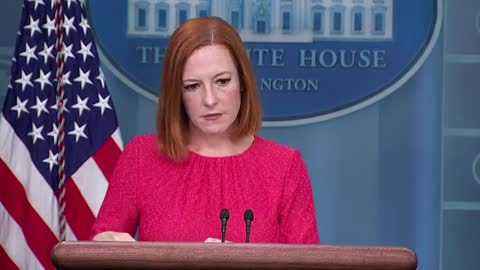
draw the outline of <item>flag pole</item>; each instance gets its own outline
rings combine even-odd
[[[66,240],[66,224],[65,209],[66,205],[65,200],[65,180],[66,176],[65,171],[65,144],[64,140],[65,134],[64,100],[64,90],[63,73],[64,64],[63,41],[63,7],[62,0],[55,0],[55,34],[56,32],[55,47],[57,52],[56,57],[56,65],[57,69],[56,76],[57,83],[56,92],[57,115],[58,129],[58,138],[57,142],[58,154],[58,160],[59,166],[58,173],[59,185],[58,183],[59,197],[58,201],[59,205],[59,242]]]

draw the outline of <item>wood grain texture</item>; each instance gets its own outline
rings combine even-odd
[[[109,242],[78,241],[59,243],[52,251],[52,260],[57,269],[284,269],[361,270],[409,270],[416,269],[417,263],[417,258],[414,252],[408,248],[398,247],[367,246],[327,245],[296,245],[274,244],[202,243],[132,242]]]

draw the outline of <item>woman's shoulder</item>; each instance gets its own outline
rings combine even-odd
[[[128,144],[128,145],[139,146],[151,146],[156,144],[157,139],[155,134],[141,134],[139,135],[135,135]]]
[[[150,158],[154,157],[158,158],[163,156],[159,152],[159,146],[158,148],[157,138],[155,134],[143,134],[141,135],[135,135],[130,141],[127,145],[125,151],[128,152],[134,152],[138,155],[144,157]]]
[[[257,150],[261,150],[259,152],[270,157],[277,159],[282,159],[291,160],[293,156],[299,153],[298,150],[290,146],[262,137],[257,135],[255,139],[256,140]]]
[[[271,179],[275,182],[279,179],[284,179],[294,165],[301,161],[302,159],[300,151],[291,146],[261,137],[256,137],[255,146],[256,144],[256,150],[251,152],[252,153],[251,158],[252,167],[256,170],[265,172],[268,176],[263,175],[265,179]]]
[[[135,157],[142,165],[142,166],[150,168],[152,171],[156,168],[161,168],[163,169],[171,167],[177,167],[179,164],[169,158],[165,155],[161,153],[159,148],[158,141],[156,134],[143,134],[134,136],[128,144],[124,152],[129,157]]]

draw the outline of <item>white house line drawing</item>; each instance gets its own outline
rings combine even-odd
[[[318,40],[367,41],[388,41],[393,39],[393,0],[189,0],[128,0],[128,21],[127,36],[156,37],[168,38],[179,25],[191,18],[211,15],[221,17],[235,27],[245,42],[312,42]]]

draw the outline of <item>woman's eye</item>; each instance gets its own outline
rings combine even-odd
[[[228,84],[229,83],[231,79],[229,78],[221,78],[223,79],[218,79],[217,82],[219,85],[224,86]]]
[[[184,85],[184,90],[188,91],[192,91],[197,89],[199,85],[195,83],[195,84]]]

